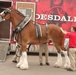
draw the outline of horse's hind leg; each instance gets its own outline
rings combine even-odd
[[[26,47],[26,45],[22,45],[22,51],[23,49],[22,54],[23,55],[21,55],[19,63],[15,66],[19,67],[21,69],[28,69],[29,68],[27,58],[27,52],[25,51]]]
[[[54,67],[58,68],[62,66],[62,61],[61,50],[56,44],[55,46],[57,50],[57,60],[55,64],[54,63]]]
[[[61,52],[63,52],[65,59],[64,68],[69,68],[70,66],[70,60],[68,56],[67,49],[66,51],[64,47],[60,47],[56,46],[56,48],[58,52],[57,54],[58,54],[57,62],[55,63],[54,67],[61,67],[62,65],[62,59]]]
[[[70,68],[70,60],[68,56],[68,51],[62,51],[64,55],[65,59],[64,68]]]

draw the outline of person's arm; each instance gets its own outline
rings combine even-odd
[[[63,30],[60,26],[61,31],[65,34],[67,34],[67,31]]]

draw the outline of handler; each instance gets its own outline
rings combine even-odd
[[[62,29],[61,29],[64,34],[67,34],[65,35],[69,37],[69,56],[71,64],[70,68],[66,69],[69,71],[75,71],[76,69],[76,27],[71,27],[71,32],[67,32]]]
[[[50,66],[48,65],[50,65],[48,61],[48,47],[47,43],[41,43],[39,47],[40,47],[39,50],[39,56],[40,66],[44,65],[43,64],[43,61],[42,56],[44,50],[45,56],[46,61],[45,59],[46,65]]]

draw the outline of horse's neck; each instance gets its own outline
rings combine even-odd
[[[16,17],[12,17],[11,21],[14,27],[15,27],[22,21],[23,17],[18,17],[14,16]]]

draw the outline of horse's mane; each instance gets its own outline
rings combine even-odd
[[[17,13],[18,14],[24,17],[25,17],[21,12],[16,9],[14,9]]]

